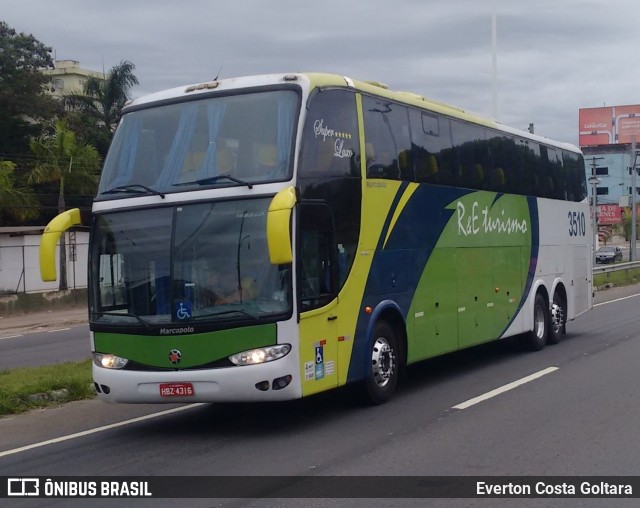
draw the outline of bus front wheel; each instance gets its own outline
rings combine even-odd
[[[364,398],[369,403],[378,405],[388,401],[392,396],[397,385],[399,368],[399,357],[398,340],[395,331],[388,323],[382,321],[377,323],[369,350],[367,375],[362,384]]]
[[[534,303],[533,330],[526,334],[526,344],[531,350],[536,351],[543,349],[546,344],[549,331],[549,311],[544,297],[539,293],[537,292]]]

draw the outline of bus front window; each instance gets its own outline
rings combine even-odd
[[[91,313],[92,322],[96,324],[144,327],[174,323],[214,323],[219,326],[240,321],[276,320],[291,312],[291,274],[289,265],[270,265],[266,239],[266,217],[270,199],[251,199],[179,206],[171,208],[105,214],[97,216],[93,230]]]
[[[125,114],[116,132],[103,170],[97,200],[129,197],[136,194],[181,192],[213,186],[248,185],[286,180],[291,177],[292,150],[300,95],[294,90],[278,90],[211,97],[140,109]]]

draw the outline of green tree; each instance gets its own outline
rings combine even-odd
[[[15,168],[15,164],[10,161],[0,160],[0,212],[7,214],[19,220],[26,220],[38,216],[38,202],[32,190],[26,187],[16,185],[14,172]]]
[[[65,102],[73,108],[89,116],[111,136],[115,129],[122,115],[122,110],[130,97],[130,89],[139,82],[133,72],[136,65],[125,60],[111,69],[104,80],[93,77],[88,78],[85,85],[83,94],[70,94],[65,97]]]
[[[28,152],[28,137],[40,134],[40,122],[54,117],[61,106],[52,98],[44,93],[51,79],[40,71],[54,66],[51,57],[51,48],[44,45],[31,35],[19,33],[0,20],[0,154],[23,155]]]
[[[67,186],[84,193],[92,193],[96,191],[100,168],[100,158],[97,151],[93,146],[76,142],[76,137],[73,131],[69,130],[65,122],[61,120],[56,123],[53,135],[44,135],[38,138],[30,138],[30,148],[36,160],[35,165],[29,175],[29,183],[55,182],[59,184],[58,203],[58,212],[62,213],[66,209],[65,194]],[[59,290],[67,289],[66,262],[66,248],[63,234],[60,241],[60,277]]]
[[[632,218],[632,212],[630,208],[625,208],[624,210],[622,228],[625,237],[625,241],[630,241],[631,234]],[[636,218],[636,230],[637,234],[640,234],[640,212]]]

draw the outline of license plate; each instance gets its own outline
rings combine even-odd
[[[159,388],[161,397],[174,397],[191,396],[195,394],[194,389],[192,383],[168,383],[166,384],[160,384]]]

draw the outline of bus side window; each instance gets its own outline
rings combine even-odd
[[[308,112],[302,138],[299,168],[299,175],[303,178],[319,177],[360,176],[360,152],[355,95],[352,91],[338,90],[320,90],[309,98]]]
[[[487,140],[490,154],[489,175],[490,179],[488,184],[491,191],[496,192],[511,192],[514,181],[514,176],[513,163],[515,147],[514,141],[511,137],[493,131],[489,131],[489,137]]]
[[[456,120],[452,120],[451,125],[455,156],[455,164],[456,182],[458,186],[474,189],[483,189],[488,188],[486,169],[488,161],[488,146],[486,140],[486,129],[479,126]]]
[[[586,180],[585,175],[584,160],[581,155],[571,152],[563,151],[563,164],[565,171],[565,183],[567,191],[567,199],[575,201],[582,201],[587,195]]]
[[[380,178],[410,181],[414,181],[414,167],[412,157],[408,112],[406,107],[383,99],[363,96],[364,124],[367,159],[367,177],[372,178]]]
[[[540,145],[536,142],[528,141],[525,153],[524,164],[524,171],[526,180],[528,184],[527,189],[527,194],[538,197],[544,197],[542,191],[543,186],[541,179],[541,164]]]
[[[451,152],[452,145],[449,119],[413,109],[409,109],[409,115],[413,156],[415,163],[415,181],[420,182],[447,185],[452,185],[451,158],[445,155]]]
[[[557,148],[548,147],[547,152],[548,161],[547,172],[551,182],[551,198],[565,200],[566,198],[566,189],[564,183],[565,179],[564,174],[564,170],[561,156]]]

